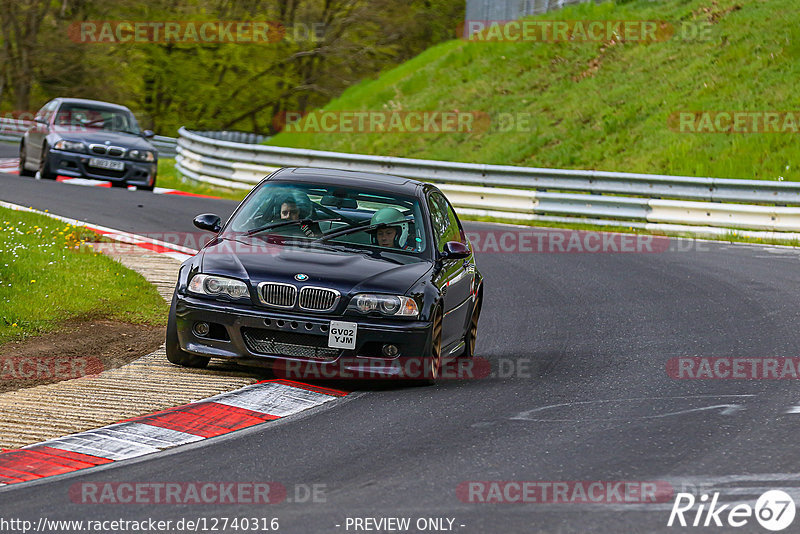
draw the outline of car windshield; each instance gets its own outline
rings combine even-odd
[[[128,133],[139,135],[140,129],[134,117],[130,112],[114,108],[107,108],[99,106],[92,106],[73,104],[64,104],[59,109],[55,119],[55,125],[67,127],[86,128]]]
[[[425,251],[427,242],[420,205],[416,198],[395,195],[372,190],[345,188],[328,184],[291,184],[283,182],[266,182],[249,197],[235,215],[227,229],[227,233],[255,235],[277,235],[297,238],[306,245],[313,246],[356,247],[360,248],[417,254]]]

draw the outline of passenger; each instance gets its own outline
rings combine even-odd
[[[394,208],[383,208],[375,212],[371,220],[371,225],[384,224],[388,226],[382,226],[372,231],[373,237],[373,243],[383,247],[412,251],[416,248],[408,242],[409,233],[408,230],[409,223],[400,211]],[[400,241],[404,241],[402,245]]]

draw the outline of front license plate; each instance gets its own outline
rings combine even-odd
[[[89,162],[89,166],[111,170],[115,170],[120,171],[124,170],[124,162],[120,161],[110,160],[99,158],[90,158]]]
[[[329,334],[328,345],[331,348],[346,349],[354,350],[356,347],[357,323],[337,321],[331,321],[329,327]]]

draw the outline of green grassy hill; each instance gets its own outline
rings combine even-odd
[[[452,110],[487,112],[496,121],[500,113],[530,114],[529,131],[462,133],[409,133],[401,134],[337,133],[282,133],[272,138],[270,144],[347,152],[495,164],[741,178],[800,180],[797,133],[678,133],[668,126],[669,115],[679,111],[800,111],[800,96],[795,87],[800,75],[800,26],[795,22],[796,0],[637,0],[629,2],[581,5],[536,18],[551,20],[664,20],[683,28],[707,27],[708,39],[684,39],[679,35],[662,42],[560,42],[472,42],[454,40],[435,47],[375,79],[354,86],[324,109],[329,110]]]

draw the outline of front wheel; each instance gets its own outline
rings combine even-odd
[[[20,176],[34,176],[36,172],[26,169],[25,165],[26,161],[26,149],[23,143],[20,147],[19,160],[19,172]]]
[[[464,358],[473,358],[475,355],[475,350],[477,338],[478,324],[481,308],[481,302],[479,298],[475,303],[466,332],[465,341],[465,349],[463,355]]]
[[[442,370],[442,315],[441,311],[437,310],[434,314],[434,318],[431,330],[431,339],[427,354],[423,359],[421,366],[423,377],[410,381],[414,384],[419,385],[434,385],[441,374]]]
[[[194,355],[182,350],[179,343],[177,332],[175,310],[177,299],[174,295],[173,298],[168,318],[165,346],[167,358],[171,363],[185,367],[196,368],[204,368],[208,365],[210,358],[198,356]]]
[[[50,172],[49,168],[48,159],[49,150],[47,146],[48,145],[44,145],[42,151],[40,159],[39,170],[39,178],[44,179],[52,180],[56,179],[56,175]]]
[[[137,190],[145,191],[149,191],[150,192],[154,191],[156,184],[157,177],[154,174],[151,185],[145,186],[136,186]]]

